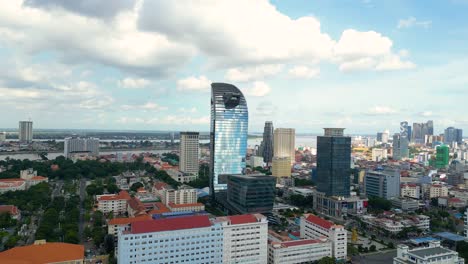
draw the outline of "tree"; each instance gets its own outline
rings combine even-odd
[[[464,261],[468,261],[468,242],[462,241],[458,242],[457,241],[456,247],[456,251],[460,254],[458,255],[466,260]]]
[[[370,210],[377,211],[386,211],[391,209],[392,205],[390,201],[380,197],[372,196],[368,198],[370,199],[369,200],[368,205]]]
[[[376,246],[375,245],[371,245],[369,249],[370,252],[375,252],[376,250]]]
[[[132,185],[130,188],[131,191],[136,192],[137,192],[139,188],[144,187],[144,186],[141,182],[137,182],[133,184]]]
[[[388,248],[392,249],[396,247],[394,246],[393,242],[389,242],[387,246],[388,246]]]
[[[336,261],[334,257],[333,258],[331,257],[325,257],[321,258],[318,262],[318,264],[335,264]]]
[[[112,235],[106,235],[104,239],[104,247],[106,251],[106,253],[109,253],[113,251],[114,249],[114,236]]]
[[[79,243],[79,240],[77,232],[72,230],[70,230],[66,232],[64,238],[64,242],[68,243],[77,244]]]

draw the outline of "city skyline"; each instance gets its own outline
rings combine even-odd
[[[0,53],[5,71],[0,74],[0,110],[12,114],[0,120],[0,127],[13,128],[18,120],[34,119],[35,128],[70,128],[180,131],[184,130],[209,131],[208,97],[211,82],[229,82],[240,88],[249,102],[251,113],[249,131],[261,132],[265,121],[270,120],[278,127],[295,127],[298,133],[319,133],[322,127],[346,127],[349,134],[374,133],[388,128],[394,133],[400,121],[421,122],[430,119],[434,120],[437,135],[450,126],[468,129],[468,119],[454,113],[463,111],[467,80],[463,71],[468,60],[463,54],[468,51],[465,41],[467,2],[451,1],[444,3],[412,3],[401,1],[328,1],[324,2],[248,1],[223,1],[218,5],[195,5],[189,13],[182,13],[184,2],[168,3],[126,0],[103,4],[97,1],[92,5],[62,3],[61,1],[17,0],[5,3],[0,11]],[[151,10],[161,10],[161,19],[154,20]],[[238,20],[238,13],[243,13],[243,21]],[[438,17],[431,10],[439,10]]]

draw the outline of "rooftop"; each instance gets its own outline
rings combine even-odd
[[[47,177],[39,176],[35,176],[30,179],[32,180],[47,180],[48,178]]]
[[[64,243],[45,243],[45,244],[16,247],[0,253],[0,263],[7,264],[35,264],[52,263],[69,261],[76,260],[84,260],[84,245],[79,245]]]
[[[98,201],[103,201],[120,200],[130,200],[131,197],[127,191],[120,191],[119,194],[101,195],[100,194],[97,198]]]
[[[135,222],[131,224],[131,233],[136,234],[154,232],[174,231],[175,230],[188,229],[210,227],[211,223],[207,215],[203,215],[201,216],[192,216],[177,218],[152,220]]]
[[[187,207],[200,206],[204,206],[204,204],[200,203],[195,203],[185,204],[181,204],[169,203],[168,206],[172,208],[182,208]]]
[[[312,214],[309,214],[306,219],[308,221],[318,225],[326,229],[329,229],[335,224],[331,222],[321,218]]]
[[[442,247],[431,247],[429,248],[425,248],[413,250],[412,249],[409,253],[421,258],[423,258],[432,256],[436,255],[453,253],[454,252],[450,250]]]
[[[259,222],[258,221],[256,216],[251,214],[246,214],[248,215],[238,215],[230,216],[226,217],[230,220],[230,223],[235,225],[238,224],[243,224]]]
[[[151,217],[147,215],[143,216],[141,216],[129,218],[114,218],[110,220],[109,220],[108,224],[111,225],[125,225],[130,224],[134,222],[149,220],[151,219]]]
[[[17,215],[19,212],[18,208],[16,206],[12,205],[0,205],[0,214],[3,213],[9,212],[12,215]]]

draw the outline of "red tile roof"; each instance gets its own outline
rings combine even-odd
[[[231,224],[240,224],[253,223],[258,222],[256,217],[254,215],[250,214],[246,214],[244,215],[240,215],[228,216],[227,218],[230,220]]]
[[[151,215],[156,214],[160,214],[170,212],[172,211],[164,205],[164,204],[160,202],[155,202],[157,203],[154,203],[157,208],[157,209],[152,210],[147,213]]]
[[[331,222],[314,215],[310,214],[306,219],[306,220],[322,227],[326,229],[330,229],[334,224]]]
[[[110,220],[109,220],[108,224],[111,225],[126,225],[131,224],[131,223],[140,221],[151,220],[151,217],[149,216],[138,216],[140,217],[124,218],[114,218]]]
[[[12,205],[0,205],[0,214],[3,213],[9,212],[12,215],[17,215],[19,212],[18,208],[16,206]]]
[[[158,182],[154,184],[154,188],[156,188],[158,190],[162,190],[164,188],[168,187],[168,184],[163,182]]]
[[[199,228],[210,227],[211,223],[207,215],[201,216],[192,216],[176,218],[168,219],[163,219],[143,221],[135,222],[131,224],[131,233],[136,234],[154,232],[172,231],[177,230]]]
[[[304,245],[320,243],[323,241],[316,239],[303,239],[305,240],[301,240],[289,241],[281,242],[281,246],[284,247],[290,247]]]

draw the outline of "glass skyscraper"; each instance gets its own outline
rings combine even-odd
[[[211,114],[210,147],[210,192],[213,196],[215,192],[227,189],[227,175],[237,174],[241,174],[245,168],[246,164],[245,158],[246,158],[248,126],[248,110],[245,98],[240,90],[233,85],[224,83],[212,83]]]
[[[262,153],[263,159],[265,163],[270,163],[272,162],[273,154],[273,123],[270,121],[266,121],[265,124],[263,136],[263,143],[262,141],[263,146]]]
[[[341,196],[348,197],[350,193],[351,154],[351,138],[343,136],[343,128],[325,128],[325,136],[317,136],[317,191],[325,193],[326,196]]]

